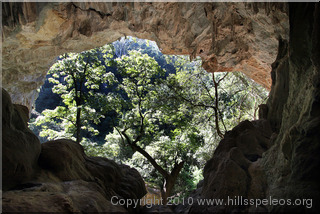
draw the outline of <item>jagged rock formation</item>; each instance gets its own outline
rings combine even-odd
[[[245,211],[243,212],[257,212],[261,211],[265,212],[269,211],[264,207],[247,204],[247,206],[243,205],[245,199],[261,199],[266,198],[266,193],[267,185],[265,173],[261,165],[261,158],[264,152],[268,150],[272,146],[270,139],[272,132],[271,128],[267,120],[259,120],[257,121],[243,121],[231,131],[227,133],[215,151],[213,157],[206,164],[204,171],[204,181],[201,187],[201,194],[197,198],[210,199],[222,199],[226,202],[222,205],[210,206],[205,206],[195,203],[191,208],[191,213],[218,213],[225,212],[227,213]]]
[[[318,202],[320,201],[320,186],[319,182],[320,172],[320,159],[319,155],[320,149],[320,68],[319,60],[320,54],[320,26],[319,22],[320,18],[320,3],[310,4],[290,4],[290,40],[280,45],[279,52],[276,62],[272,65],[273,69],[273,84],[270,97],[267,104],[269,110],[268,119],[272,125],[274,132],[272,139],[274,146],[265,153],[261,163],[266,173],[268,188],[267,196],[275,196],[279,198],[312,198],[313,202],[312,209],[304,209],[293,206],[279,206],[268,207],[268,209],[277,212],[290,211],[295,212],[318,211],[320,207]]]
[[[120,212],[132,212],[140,208],[129,207],[127,211],[123,206],[116,206],[111,203],[111,199],[114,195],[119,199],[141,199],[146,193],[144,182],[137,171],[125,165],[119,165],[112,161],[105,158],[93,157],[89,157],[85,155],[82,146],[71,140],[61,140],[51,141],[41,144],[37,138],[27,127],[28,115],[27,107],[22,108],[20,105],[12,104],[8,93],[2,89],[3,107],[3,116],[2,120],[3,126],[3,177],[3,184],[2,188],[4,191],[2,204],[4,212]]]
[[[305,213],[312,212],[316,213],[319,209],[320,193],[319,179],[320,175],[320,143],[320,66],[319,62],[320,52],[320,28],[319,24],[320,16],[320,7],[318,2],[317,4],[290,4],[290,42],[280,40],[277,59],[272,65],[272,88],[267,106],[263,106],[261,115],[268,120],[241,123],[225,136],[218,146],[212,159],[208,161],[204,170],[204,181],[199,198],[210,199],[224,199],[242,196],[240,200],[233,200],[233,205],[211,206],[199,206],[195,205],[190,208],[191,213],[224,212],[289,212]],[[245,205],[243,199],[268,199],[267,204],[256,206]],[[278,203],[270,204],[270,198],[278,201]]]
[[[204,188],[202,194],[206,198],[212,198],[210,197],[228,199],[228,197],[234,199],[235,196],[242,196],[245,198],[265,198],[264,191],[266,187],[265,178],[258,162],[264,152],[270,147],[269,143],[271,132],[271,130],[267,121],[253,121],[255,122],[244,121],[234,128],[231,132],[226,134],[225,138],[221,141],[220,146],[215,152],[214,156],[206,165],[204,172],[205,181],[203,185],[209,188]],[[222,206],[212,207],[210,212],[221,211],[231,211],[239,206],[234,204],[233,206]]]
[[[10,94],[14,103],[23,104],[30,109],[37,95],[36,89],[43,84],[47,70],[58,55],[67,52],[78,52],[103,45],[112,42],[125,35],[129,35],[156,41],[164,54],[186,54],[192,57],[201,56],[207,71],[241,71],[268,89],[271,85],[270,71],[277,54],[278,38],[287,39],[289,26],[287,14],[288,6],[284,3],[180,3],[176,2],[166,3],[157,2],[149,3],[138,2],[126,3],[115,2],[103,3],[36,3],[32,2],[16,3],[3,3],[3,86]]]
[[[9,95],[3,88],[2,90],[2,159],[3,163],[2,168],[3,177],[2,178],[3,189],[5,190],[32,178],[36,174],[37,163],[41,148],[39,139],[29,129],[27,123],[29,120],[27,107],[15,104],[14,106],[12,103]]]

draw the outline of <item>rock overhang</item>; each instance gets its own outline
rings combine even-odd
[[[203,66],[208,72],[233,71],[240,71],[268,89],[271,87],[271,65],[276,59],[279,38],[288,39],[289,24],[287,3],[213,3],[149,2],[98,2],[86,3],[82,2],[38,3],[33,2],[15,3],[3,3],[2,11],[3,15],[3,52],[2,77],[3,87],[7,89],[12,98],[13,102],[24,105],[31,109],[37,95],[36,90],[43,84],[47,71],[58,55],[68,52],[78,52],[101,46],[114,41],[123,36],[133,36],[156,41],[164,54],[190,55],[190,59],[200,56],[203,61]]]

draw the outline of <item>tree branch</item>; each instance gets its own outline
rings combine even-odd
[[[216,129],[218,134],[222,139],[224,136],[220,129],[219,122],[219,117],[218,106],[219,102],[218,97],[218,84],[215,80],[215,77],[213,72],[212,76],[214,84],[215,92],[215,108],[216,106],[215,111],[216,115],[215,116]]]
[[[161,175],[165,178],[169,177],[169,174],[159,165],[158,164],[155,160],[155,159],[150,156],[146,151],[136,144],[136,139],[133,143],[131,140],[128,135],[124,132],[122,131],[123,136],[126,138],[127,142],[134,151],[137,151],[145,157],[155,168]]]
[[[179,174],[179,173],[183,167],[183,166],[185,162],[183,161],[178,164],[175,163],[174,167],[171,173],[170,172],[170,176],[172,176],[175,181],[176,179]]]

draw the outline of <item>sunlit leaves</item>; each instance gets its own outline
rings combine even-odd
[[[148,119],[147,114],[148,109],[146,107],[149,103],[152,96],[155,92],[157,79],[163,77],[165,73],[165,70],[161,69],[156,61],[152,58],[145,54],[144,55],[137,51],[130,51],[128,55],[124,56],[123,55],[121,59],[117,59],[117,66],[123,78],[121,84],[119,84],[119,89],[124,91],[129,99],[127,105],[132,106],[131,110],[125,111],[122,119],[124,123],[132,124],[137,127],[141,119],[140,114],[143,114],[147,122]],[[119,112],[122,110],[118,109],[117,111]]]
[[[162,167],[170,171],[176,162],[184,160],[186,164],[181,173],[181,178],[178,182],[180,186],[191,188],[196,184],[192,181],[201,179],[200,169],[211,156],[220,138],[216,132],[214,104],[215,98],[214,82],[211,74],[202,69],[200,59],[190,62],[188,56],[163,56],[153,43],[133,38],[123,39],[113,44],[80,53],[62,54],[50,70],[51,77],[49,81],[54,84],[52,91],[61,96],[62,101],[57,109],[45,111],[42,116],[37,118],[36,124],[42,124],[43,129],[40,135],[55,139],[61,137],[74,138],[77,109],[81,108],[81,128],[85,136],[81,143],[85,148],[88,155],[99,155],[123,161],[139,169],[145,178],[160,185],[164,180],[143,156],[131,149],[119,132],[124,130],[130,139],[134,140],[143,132],[142,136],[137,145],[146,150],[156,161]],[[219,125],[227,130],[231,129],[240,121],[246,119],[254,119],[257,105],[263,102],[266,96],[266,92],[240,73],[230,73],[219,85],[218,92],[220,113],[219,118],[225,121],[224,126],[219,120]],[[101,126],[104,117],[116,128],[111,133],[97,132],[96,127]],[[105,141],[93,142],[97,134],[106,135]],[[216,82],[224,77],[225,73],[215,73]]]
[[[100,124],[100,119],[104,117],[103,113],[109,110],[107,95],[101,91],[101,89],[117,83],[117,80],[112,72],[106,72],[106,68],[105,64],[109,64],[113,57],[113,48],[110,44],[106,46],[78,53],[70,53],[59,56],[59,60],[50,68],[48,74],[51,74],[49,81],[54,84],[52,91],[61,96],[63,105],[53,110],[47,110],[43,112],[43,116],[35,122],[38,125],[43,125],[40,135],[44,136],[48,136],[49,139],[55,139],[62,136],[69,137],[74,136],[77,129],[77,120],[76,115],[80,113],[81,125],[80,129],[81,129],[96,136],[99,132],[93,128],[92,124]],[[54,123],[55,127],[49,127],[44,124],[47,123]],[[81,108],[81,111],[76,110]]]
[[[83,138],[81,144],[84,148],[88,156],[94,156],[109,157],[113,157],[118,156],[120,152],[120,148],[118,144],[114,143],[107,143],[103,145],[99,145],[96,143],[87,138]]]

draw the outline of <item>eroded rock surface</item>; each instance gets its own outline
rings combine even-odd
[[[2,160],[2,179],[3,191],[13,187],[34,177],[38,169],[37,164],[38,157],[39,157],[41,148],[39,139],[36,137],[28,127],[27,122],[29,119],[28,111],[27,107],[14,104],[12,104],[9,94],[2,88]]]
[[[230,203],[215,206],[201,205],[196,204],[190,208],[191,213],[224,212],[238,212],[317,213],[319,209],[320,193],[319,179],[320,175],[320,120],[320,40],[320,4],[290,4],[290,40],[280,40],[277,59],[272,65],[272,88],[267,105],[262,105],[260,115],[265,119],[252,122],[246,121],[241,123],[225,136],[217,148],[212,159],[208,161],[204,170],[204,181],[200,195],[194,198],[211,199],[235,199]],[[258,207],[255,201],[253,206],[245,205],[243,199],[264,199],[268,202]],[[270,199],[277,201],[272,203]]]
[[[272,131],[267,120],[260,120],[251,122],[247,121],[243,121],[231,131],[226,134],[224,139],[219,144],[213,155],[213,158],[207,162],[204,171],[204,181],[201,188],[201,193],[199,199],[194,199],[195,203],[190,210],[191,213],[209,213],[222,212],[226,213],[256,211],[260,208],[260,210],[267,211],[265,208],[260,207],[240,206],[238,197],[242,196],[243,199],[254,198],[265,198],[265,191],[267,187],[266,178],[260,162],[262,155],[271,145],[269,144]],[[202,199],[224,199],[226,204],[213,206],[198,205],[197,200]],[[228,200],[234,200],[233,204],[227,204]]]
[[[277,54],[278,38],[288,39],[289,24],[287,14],[289,6],[285,3],[202,3],[154,2],[150,3],[140,2],[123,3],[119,2],[99,3],[95,2],[89,3],[36,3],[32,2],[16,3],[3,3],[3,87],[9,91],[14,103],[22,104],[31,109],[37,94],[36,89],[43,84],[47,70],[58,55],[67,52],[78,52],[103,45],[116,40],[123,36],[133,36],[156,41],[164,54],[185,54],[191,57],[200,56],[204,62],[204,67],[208,72],[223,71],[241,71],[262,85],[269,89],[271,85],[270,71]]]
[[[116,196],[117,200],[122,199],[141,199],[146,193],[145,184],[138,171],[125,165],[120,165],[111,160],[99,157],[89,157],[85,155],[82,146],[73,141],[64,139],[48,142],[41,144],[37,138],[27,127],[28,115],[28,111],[26,107],[18,105],[13,105],[7,92],[2,89],[3,106],[2,109],[3,139],[2,143],[3,149],[3,157],[2,161],[3,171],[3,193],[2,208],[4,212],[134,212],[138,211],[139,207],[130,206],[126,209],[121,206],[114,206],[111,202],[111,197]]]
[[[96,182],[88,182],[81,180],[72,180],[74,181],[57,182],[53,183],[53,182],[40,183],[31,187],[18,190],[14,190],[3,193],[3,198],[2,200],[4,212],[25,213],[95,213],[99,212],[110,213],[129,213],[126,209],[118,205],[113,205],[110,201],[106,199],[104,191]]]
[[[320,7],[319,3],[311,4],[290,4],[290,40],[280,48],[278,59],[273,66],[274,77],[273,80],[273,86],[268,104],[270,111],[268,118],[273,125],[274,133],[273,142],[274,146],[265,153],[262,164],[266,172],[269,189],[267,197],[287,198],[292,200],[299,199],[313,199],[312,207],[309,200],[309,209],[304,206],[269,206],[268,209],[274,212],[317,212],[320,208],[320,186],[319,182],[320,172],[320,127],[320,45],[319,41],[320,35]]]

